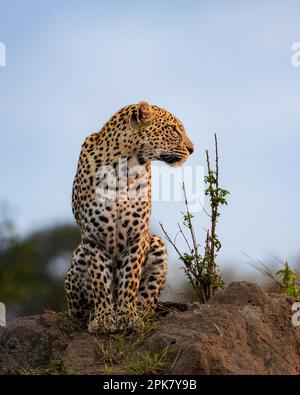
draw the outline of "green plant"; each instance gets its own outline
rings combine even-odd
[[[74,373],[73,371],[63,359],[63,358],[59,356],[55,356],[50,362],[47,368],[42,371],[42,374],[49,375],[73,375]]]
[[[107,371],[107,367],[112,367],[113,364],[121,360],[121,359],[124,355],[124,349],[125,348],[121,347],[121,342],[117,345],[114,344],[113,339],[109,338],[108,341],[99,340],[97,341],[96,354],[98,358],[99,362],[105,366]]]
[[[156,374],[160,373],[169,361],[168,356],[170,352],[170,347],[166,347],[159,353],[152,353],[148,351],[145,351],[139,354],[136,358],[132,358],[128,360],[125,364],[125,369],[128,374],[137,375],[145,375]]]
[[[285,262],[284,267],[276,272],[276,275],[280,277],[282,282],[283,288],[283,294],[289,296],[295,297],[296,298],[300,298],[300,286],[296,283],[300,281],[300,276],[293,270],[289,267],[288,262]]]
[[[243,254],[252,261],[248,264],[270,279],[276,286],[280,288],[280,292],[284,295],[291,296],[296,298],[300,298],[300,275],[297,271],[290,268],[287,261],[283,262],[275,256],[273,256],[283,267],[274,273],[274,269],[272,269],[262,262],[263,261],[253,259],[253,258],[245,253]]]
[[[99,362],[102,366],[103,372],[109,374],[112,370],[113,366],[117,364],[121,364],[134,358],[134,353],[135,349],[141,345],[144,339],[144,334],[137,337],[133,334],[129,335],[125,333],[119,333],[121,334],[111,335],[107,338],[97,340],[96,353]]]
[[[185,205],[185,213],[183,213],[183,225],[188,229],[191,241],[189,241],[180,224],[178,224],[179,232],[182,236],[188,248],[188,252],[181,253],[161,224],[162,229],[167,239],[175,249],[184,265],[184,271],[191,284],[198,299],[202,303],[206,303],[218,288],[222,288],[224,283],[219,273],[216,258],[217,254],[221,247],[221,243],[217,235],[216,230],[218,219],[220,215],[219,208],[223,205],[227,205],[226,197],[230,193],[219,186],[219,163],[217,137],[215,133],[215,169],[212,169],[208,152],[206,149],[207,174],[204,179],[206,185],[205,194],[209,199],[210,205],[210,213],[206,212],[210,219],[210,227],[206,232],[204,251],[201,255],[199,249],[200,245],[197,240],[193,225],[193,216],[189,209],[185,186],[183,183],[183,190]]]
[[[39,367],[35,368],[29,368],[23,367],[17,370],[15,370],[10,374],[25,375],[74,375],[73,371],[67,364],[63,359],[61,356],[57,355],[51,359],[48,365],[46,366]]]
[[[136,335],[136,333],[125,333],[113,334],[97,339],[96,354],[101,367],[102,372],[105,374],[110,374],[117,365],[130,374],[147,374],[159,372],[165,364],[167,356],[169,352],[169,347],[167,347],[160,353],[152,353],[146,350],[138,354],[138,349],[142,347],[145,338],[149,332],[154,326],[156,321],[159,316],[159,313],[149,313],[142,317],[145,324],[143,332]]]

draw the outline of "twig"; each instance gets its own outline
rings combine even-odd
[[[176,363],[182,350],[179,350],[179,351],[176,356],[170,369],[171,372],[175,366]]]
[[[260,339],[266,344],[274,351],[284,360],[299,374],[300,374],[300,372],[299,368],[294,366],[283,354],[269,342],[265,339],[260,336],[256,333],[259,339]]]
[[[220,337],[223,337],[223,335],[218,325],[213,321],[213,324],[218,331],[220,335]]]
[[[217,136],[218,135],[214,134],[215,142],[215,156],[216,172],[216,188],[218,191],[219,186],[218,184],[219,176],[219,164],[218,147]]]
[[[255,260],[255,259],[244,252],[242,252],[242,254],[253,262],[254,263],[246,263],[264,275],[270,278],[273,282],[282,286],[282,283],[278,280],[276,278],[273,274],[271,270],[261,261],[259,260]],[[261,265],[261,267],[260,268],[257,264]]]
[[[185,183],[183,183],[183,189],[185,204],[187,215],[187,217],[189,228],[191,235],[194,249],[194,253],[196,258],[199,256],[198,253],[198,245],[195,234],[191,219],[191,212],[190,214],[187,198],[185,186]]]
[[[161,223],[159,223],[161,227],[163,232],[167,239],[171,244],[175,250],[178,254],[181,259],[182,257],[182,255],[174,243],[171,239]]]
[[[191,254],[192,254],[192,250],[186,237],[179,223],[178,224],[178,225],[180,232],[186,243],[188,247]]]

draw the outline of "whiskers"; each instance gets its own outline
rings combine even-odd
[[[159,149],[148,149],[142,152],[139,158],[140,163],[144,163],[149,161],[156,160],[162,161],[169,165],[174,166],[180,166],[188,158],[187,152],[182,149],[178,148],[176,148],[171,150]]]

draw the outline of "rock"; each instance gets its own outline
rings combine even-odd
[[[76,334],[66,349],[63,355],[66,363],[74,372],[79,372],[82,374],[97,374],[101,373],[101,369],[97,360],[95,349],[96,345],[96,338],[88,333],[83,332]]]
[[[161,316],[150,331],[146,333],[143,343],[134,351],[136,360],[145,350],[152,355],[161,354],[163,350],[168,350],[168,361],[163,368],[162,373],[175,374],[300,374],[300,327],[293,327],[291,323],[291,299],[273,293],[269,294],[257,285],[249,282],[233,282],[223,291],[218,293],[209,304],[203,305],[196,303],[189,305],[183,304],[165,303]],[[74,326],[71,321],[55,313],[47,313],[43,315],[20,318],[13,321],[5,328],[0,328],[0,370],[2,374],[23,372],[30,374],[48,364],[58,355],[69,368],[62,371],[85,374],[114,373],[124,374],[128,373],[122,360],[128,353],[121,350],[121,344],[112,336],[91,336],[82,328]],[[106,358],[113,360],[109,369],[97,353],[100,340],[107,348]]]
[[[41,366],[47,365],[54,355],[62,353],[69,343],[74,331],[70,322],[62,320],[57,314],[47,313],[43,315],[29,316],[15,319],[6,327],[0,327],[0,373],[4,373],[7,371],[17,371],[19,368],[24,370]]]
[[[246,281],[236,281],[231,283],[225,289],[218,292],[213,299],[213,303],[224,304],[229,304],[236,305],[245,306],[249,305],[258,306],[265,309],[273,304],[273,300],[261,287],[256,284]]]

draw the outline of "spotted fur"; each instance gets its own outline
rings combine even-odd
[[[166,283],[167,267],[167,253],[163,241],[157,236],[150,234],[149,224],[151,205],[151,174],[150,161],[161,160],[173,166],[180,166],[193,151],[193,144],[188,138],[180,121],[169,112],[156,106],[142,102],[122,108],[108,121],[100,131],[89,136],[83,144],[73,185],[72,204],[74,216],[81,229],[82,239],[80,244],[74,252],[70,268],[65,281],[65,285],[70,313],[82,319],[88,318],[90,332],[113,332],[117,330],[131,329],[136,330],[141,324],[139,309],[149,310],[154,308]],[[111,192],[116,195],[107,196]]]

